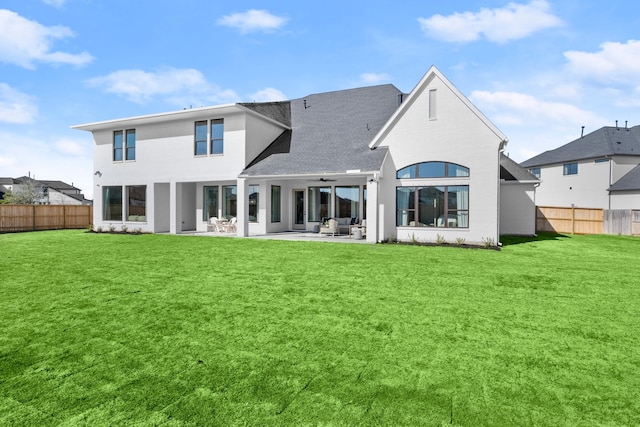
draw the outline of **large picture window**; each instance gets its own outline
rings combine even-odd
[[[359,218],[360,192],[360,186],[345,186],[343,187],[335,187],[335,200],[336,210],[335,215],[339,218]]]
[[[123,204],[122,195],[122,187],[118,186],[107,186],[103,188],[103,221],[122,221]]]
[[[259,206],[259,186],[255,185],[249,185],[248,188],[248,197],[249,201],[248,212],[249,222],[258,222]]]
[[[218,186],[204,186],[204,195],[203,199],[204,203],[203,210],[203,220],[208,221],[212,217],[218,217]]]
[[[309,196],[308,201],[309,206],[308,211],[308,221],[313,222],[319,222],[326,218],[328,219],[330,210],[331,187],[309,187],[308,192]]]
[[[127,196],[127,221],[146,221],[146,186],[126,186]]]
[[[237,186],[223,186],[223,218],[230,219],[237,216]]]
[[[273,185],[271,187],[271,223],[277,223],[281,222],[281,187]]]
[[[396,194],[397,215],[396,220],[396,226],[424,227],[465,228],[469,227],[469,185],[459,185],[457,186],[431,186],[397,187]]]

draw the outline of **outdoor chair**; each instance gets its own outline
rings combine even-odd
[[[216,217],[211,217],[207,225],[207,231],[209,232],[213,231],[217,232],[221,232],[221,226],[218,218]]]
[[[327,222],[327,225],[322,224],[318,232],[321,234],[332,234],[333,237],[337,232],[339,235],[339,229],[337,220],[333,219],[329,219]]]

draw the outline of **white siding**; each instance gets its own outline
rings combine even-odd
[[[502,182],[500,189],[500,235],[535,235],[536,229],[535,189],[534,184],[514,182]]]

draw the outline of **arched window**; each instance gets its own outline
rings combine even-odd
[[[426,162],[414,164],[401,169],[397,171],[397,179],[403,179],[428,178],[459,177],[469,177],[469,168],[453,163],[432,161],[430,162]]]

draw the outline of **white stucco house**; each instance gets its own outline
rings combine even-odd
[[[536,192],[536,201],[539,206],[547,206],[616,209],[640,209],[640,126],[628,127],[617,126],[603,127],[553,150],[550,150],[525,161],[520,164],[542,180]]]
[[[467,243],[498,242],[500,234],[535,234],[535,177],[502,154],[508,139],[433,66],[408,95],[389,84],[316,94],[281,102],[228,104],[79,125],[72,128],[93,132],[94,142],[95,227],[126,226],[152,232],[206,231],[209,217],[236,217],[238,237],[296,230],[314,231],[328,218],[348,218],[353,222],[366,221],[366,241],[376,242],[393,237],[400,240],[436,241],[440,237],[451,243],[461,238]]]

